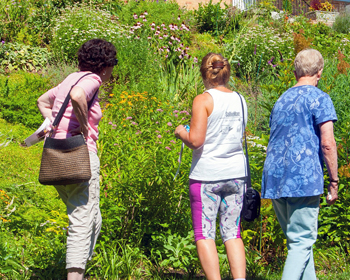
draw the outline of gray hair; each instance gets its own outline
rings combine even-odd
[[[294,65],[296,74],[298,78],[306,76],[313,76],[319,72],[320,70],[324,68],[324,60],[320,52],[314,49],[304,49],[298,53],[294,61]]]

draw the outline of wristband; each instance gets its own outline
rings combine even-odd
[[[335,180],[334,179],[330,179],[330,182],[333,183],[338,183],[339,181],[339,179]]]

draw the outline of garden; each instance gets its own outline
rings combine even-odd
[[[186,10],[173,1],[65,0],[1,0],[0,5],[0,245],[0,279],[66,279],[65,260],[65,242],[68,223],[65,206],[52,186],[41,185],[38,181],[42,143],[29,147],[24,146],[24,140],[38,128],[43,120],[35,103],[39,96],[62,81],[71,72],[77,71],[76,53],[81,43],[93,38],[104,38],[116,46],[119,63],[112,73],[112,79],[101,87],[99,99],[104,114],[99,126],[98,155],[101,161],[100,182],[101,186],[100,203],[103,221],[102,230],[92,259],[87,265],[86,276],[89,280],[110,279],[205,279],[196,251],[192,229],[188,190],[188,176],[191,160],[191,151],[185,147],[179,174],[174,181],[181,144],[174,136],[174,128],[180,124],[190,124],[192,98],[204,91],[199,70],[199,62],[209,52],[220,52],[230,60],[232,72],[229,88],[242,94],[247,100],[249,117],[247,130],[253,187],[260,191],[262,170],[269,136],[269,116],[275,102],[282,93],[294,84],[293,61],[297,52],[309,47],[319,50],[325,59],[325,66],[319,87],[332,98],[338,117],[334,127],[337,144],[340,183],[338,201],[330,207],[322,196],[319,219],[318,240],[314,247],[315,263],[318,279],[350,279],[350,194],[348,187],[350,180],[350,86],[350,15],[340,13],[332,27],[322,22],[312,22],[304,15],[293,16],[288,9],[279,12],[270,0],[263,0],[244,12],[230,6],[212,3],[200,4],[198,10]],[[262,200],[261,217],[251,223],[242,222],[243,236],[247,258],[247,279],[267,280],[280,279],[287,252],[284,237],[269,200]],[[219,237],[216,242],[219,254],[222,279],[231,279],[224,246]],[[270,12],[278,12],[279,17],[272,17]]]

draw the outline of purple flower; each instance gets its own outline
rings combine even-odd
[[[196,57],[194,57],[194,63],[197,63],[198,62],[198,58]]]
[[[171,151],[171,148],[167,146],[164,148],[168,150]]]
[[[270,65],[271,65],[274,59],[274,55],[267,63]]]
[[[239,68],[240,65],[239,61],[237,65],[238,65]]]
[[[159,108],[155,111],[162,112],[163,112],[163,110]]]
[[[111,121],[107,123],[110,125],[114,125],[113,124]]]
[[[139,130],[134,134],[138,135],[136,134],[141,134],[141,131]]]
[[[179,111],[178,110],[174,110],[173,113],[178,113]]]
[[[175,144],[177,143],[173,140],[169,141],[174,144]]]
[[[173,115],[177,118],[178,116],[178,114]]]
[[[5,43],[4,39],[3,41],[1,41],[2,44],[6,44]]]
[[[159,138],[163,138],[162,137],[160,134],[156,136]]]
[[[135,12],[133,16],[135,20],[136,19],[138,18],[138,17],[136,13]]]
[[[114,146],[118,146],[118,144],[116,143],[114,143]]]
[[[130,123],[133,125],[139,125],[135,122]]]
[[[157,130],[154,132],[159,133],[161,133]]]
[[[158,120],[157,122],[156,120],[156,124],[159,124]]]
[[[132,119],[132,117],[127,117],[126,120],[128,120]]]
[[[115,124],[111,125],[114,127],[117,127],[117,125]]]
[[[170,122],[167,123],[168,126],[172,126],[172,123]]]

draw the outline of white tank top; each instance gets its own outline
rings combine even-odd
[[[207,130],[204,144],[200,148],[193,150],[192,159],[192,163],[189,178],[204,181],[216,181],[229,179],[246,177],[246,162],[242,147],[243,125],[243,120],[241,100],[237,92],[223,92],[215,89],[211,89],[206,91],[212,96],[214,105],[211,115],[207,118]],[[244,129],[247,123],[247,105],[242,95],[244,110]]]

